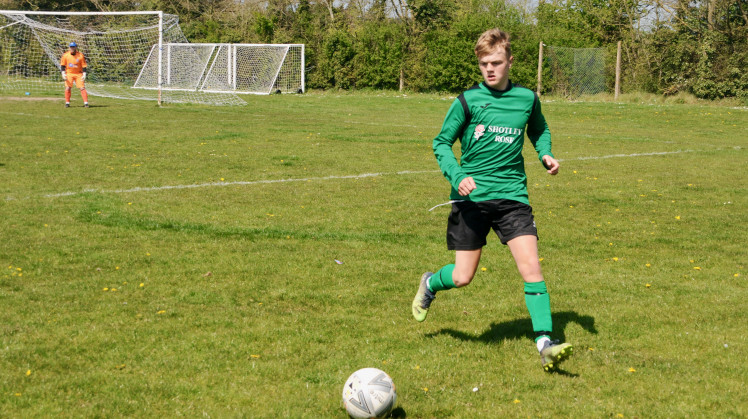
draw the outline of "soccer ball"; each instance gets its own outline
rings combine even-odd
[[[390,376],[383,371],[375,368],[363,368],[353,373],[346,382],[343,389],[342,396],[345,407],[349,415],[354,418],[378,418],[383,417],[390,413],[395,406],[397,397],[394,383]]]

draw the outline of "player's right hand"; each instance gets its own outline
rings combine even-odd
[[[462,196],[466,196],[476,189],[477,187],[473,178],[471,177],[465,177],[460,183],[458,187],[458,193]]]
[[[63,81],[66,81],[67,77],[66,76],[66,72],[63,72],[61,73]]]

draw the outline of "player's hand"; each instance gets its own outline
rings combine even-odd
[[[476,189],[477,187],[473,178],[472,177],[468,177],[463,179],[460,183],[458,187],[458,193],[462,196],[466,196]]]
[[[556,175],[558,172],[560,167],[560,163],[554,158],[548,155],[544,155],[542,159],[543,164],[547,170],[547,174],[548,173],[552,175]]]
[[[86,73],[83,73],[81,77],[81,81],[85,81],[86,79]]]
[[[63,72],[61,73],[63,81],[66,81],[67,79],[66,72]]]

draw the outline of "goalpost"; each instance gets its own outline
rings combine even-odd
[[[220,105],[239,105],[247,103],[232,92],[211,92],[199,90],[180,90],[164,88],[164,45],[170,43],[187,44],[187,40],[181,30],[177,16],[158,11],[152,12],[37,12],[0,10],[0,89],[27,92],[58,91],[62,84],[60,73],[60,58],[67,49],[70,42],[76,42],[87,59],[88,69],[86,90],[93,95],[130,99],[143,99],[170,102],[202,103]],[[150,66],[153,72],[151,89],[136,88],[135,84],[150,59],[154,63]]]
[[[193,90],[215,93],[259,94],[284,93],[301,93],[305,92],[304,73],[304,44],[230,44],[208,43],[164,43],[162,54],[158,54],[155,44],[142,70],[134,84],[134,88],[155,89],[159,86],[166,90],[182,91]],[[159,75],[155,69],[163,69],[163,74]]]

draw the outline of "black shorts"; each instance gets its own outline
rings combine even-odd
[[[478,202],[466,201],[452,203],[452,211],[448,218],[447,237],[447,246],[449,250],[477,250],[486,245],[486,238],[491,228],[496,232],[502,244],[506,245],[509,240],[524,235],[533,235],[537,237],[537,231],[532,213],[532,207],[526,204],[512,200],[501,199]]]

